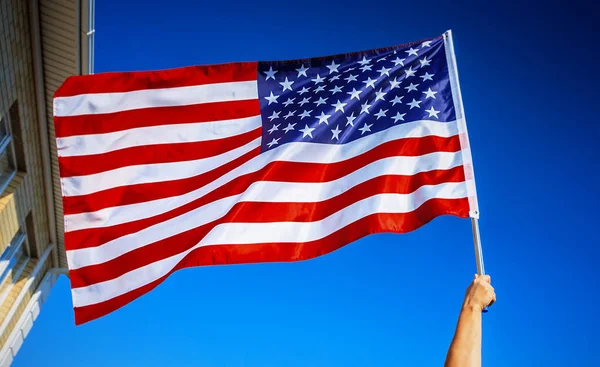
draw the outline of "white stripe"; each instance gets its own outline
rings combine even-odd
[[[413,211],[427,201],[433,198],[453,199],[466,197],[466,188],[464,182],[420,187],[415,193],[407,195],[397,194],[381,194],[367,198],[345,208],[320,221],[312,222],[239,223],[227,223],[216,226],[207,236],[195,246],[184,252],[134,270],[114,279],[84,287],[72,289],[73,302],[75,307],[81,307],[105,301],[139,288],[165,275],[171,270],[189,253],[197,248],[204,246],[224,244],[281,243],[290,242],[307,242],[320,239],[366,216],[376,213],[407,213]]]
[[[54,116],[74,116],[78,115],[110,113],[145,108],[189,105],[219,102],[258,99],[257,81],[244,81],[190,86],[173,88],[138,90],[129,92],[84,94],[66,97],[58,97],[54,99]]]
[[[400,125],[348,143],[343,145],[330,145],[314,143],[293,143],[285,144],[278,148],[265,152],[222,176],[205,186],[180,196],[139,203],[108,208],[88,213],[64,215],[66,231],[71,231],[87,228],[94,228],[114,225],[142,219],[161,214],[186,204],[201,197],[240,176],[258,171],[272,161],[284,161],[318,163],[333,163],[343,161],[366,152],[385,142],[406,137],[423,137],[433,135],[443,137],[450,137],[457,134],[457,128],[455,123],[442,124],[434,121],[420,121]],[[80,182],[82,176],[68,181],[63,180],[63,196],[81,195]],[[147,165],[149,172],[156,172],[157,177],[153,178],[151,182],[172,179],[170,174],[168,177],[159,177],[160,174],[164,175],[167,169],[161,165],[155,168],[149,168],[156,165]],[[186,161],[173,165],[178,168],[183,166],[190,170],[201,169],[195,162],[190,169]],[[118,176],[112,175],[105,180],[119,180]]]
[[[299,162],[330,163],[345,160],[369,150],[387,141],[410,137],[421,137],[433,135],[444,137],[449,137],[457,134],[458,130],[455,122],[449,123],[442,123],[424,120],[399,125],[391,128],[342,145],[334,145],[304,142],[288,143],[262,154],[246,164],[250,166],[264,166],[268,161],[283,160]],[[141,166],[129,166],[96,174],[62,178],[63,184],[63,196],[75,196],[84,195],[116,187],[125,185],[177,180],[192,177],[208,171],[199,161],[185,161],[181,162],[149,164],[142,165],[144,175],[140,175]],[[229,161],[237,157],[228,154]],[[252,172],[257,169],[251,169],[246,172]],[[228,163],[224,159],[221,164]],[[133,177],[136,181],[128,181]]]
[[[260,146],[261,138],[259,137],[244,145],[216,156],[183,162],[176,162],[156,164],[144,164],[125,167],[90,175],[61,178],[63,196],[72,196],[89,194],[116,187],[132,185],[153,182],[175,180],[193,177],[213,170],[223,165]],[[162,179],[153,181],[147,179],[150,177]]]
[[[165,221],[132,234],[115,239],[100,246],[67,251],[67,256],[70,269],[75,269],[108,261],[136,249],[203,225],[218,219],[226,215],[237,202],[321,202],[337,196],[353,187],[376,177],[386,175],[412,175],[433,170],[445,170],[462,165],[460,153],[439,152],[415,157],[389,157],[374,162],[338,179],[329,182],[311,183],[302,183],[259,181],[252,184],[242,194],[228,197],[215,201],[174,218]]]
[[[199,142],[227,138],[248,132],[261,127],[262,123],[261,115],[244,118],[220,121],[144,127],[102,134],[97,134],[73,136],[56,139],[59,157],[90,155],[105,153],[131,147],[164,144]]]

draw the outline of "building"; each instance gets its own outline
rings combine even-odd
[[[63,238],[63,215],[54,132],[52,120],[53,93],[69,75],[92,73],[93,66],[94,0],[0,0],[0,254],[0,366],[9,366],[32,326],[57,277],[66,273],[67,266]]]

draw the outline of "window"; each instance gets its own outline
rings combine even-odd
[[[20,229],[15,235],[9,245],[4,251],[0,257],[0,304],[2,304],[6,299],[11,289],[11,285],[17,282],[27,264],[29,259],[27,239],[27,235]]]
[[[24,136],[22,130],[19,107],[18,101],[15,101],[10,108],[9,113],[9,118],[8,118],[12,141],[11,144],[17,171],[26,172],[26,164],[24,144]]]
[[[35,258],[39,258],[39,256],[35,234],[35,227],[34,227],[32,211],[30,211],[26,217],[25,222],[25,226],[27,238],[28,245],[27,250],[28,248],[29,255]]]
[[[26,239],[26,234],[20,229],[15,235],[9,245],[4,251],[0,258],[0,283],[3,283],[5,278],[11,271],[20,258],[24,255],[25,252],[24,247],[24,243]],[[26,243],[25,247],[27,247]]]
[[[28,231],[28,223],[24,223],[6,246],[3,252],[0,256],[0,306],[5,301],[11,289],[11,286],[17,282],[25,269],[32,255],[30,247],[30,237]],[[32,216],[30,211],[28,217]]]
[[[0,117],[0,193],[2,193],[10,181],[14,176],[16,174],[17,168],[16,156],[14,151],[13,138],[10,127],[8,114]]]
[[[8,123],[6,119],[2,119],[2,123],[0,125],[0,142],[3,142],[5,138],[7,138],[10,134],[9,135]]]

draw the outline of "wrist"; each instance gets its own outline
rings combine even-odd
[[[470,303],[472,302],[465,302],[462,307],[462,311],[467,312],[480,313],[483,311],[483,307],[481,305]]]

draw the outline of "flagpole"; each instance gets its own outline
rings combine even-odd
[[[475,256],[476,256],[477,270],[479,275],[485,275],[485,271],[481,243],[478,219],[472,217],[472,227],[474,240]]]
[[[475,255],[478,275],[485,275],[485,271],[482,250],[479,225],[478,221],[479,217],[479,212],[472,159],[464,109],[458,75],[458,71],[453,42],[452,31],[449,30],[443,34],[446,52],[452,95],[455,109],[464,168],[466,181],[467,191],[470,209]],[[487,308],[483,308],[483,312],[488,312]]]
[[[474,245],[475,253],[477,268],[478,275],[485,275],[485,271],[483,257],[480,234],[478,219],[476,218],[471,218],[472,224],[472,229],[474,241]],[[486,307],[481,311],[485,313],[488,312],[488,308]]]

